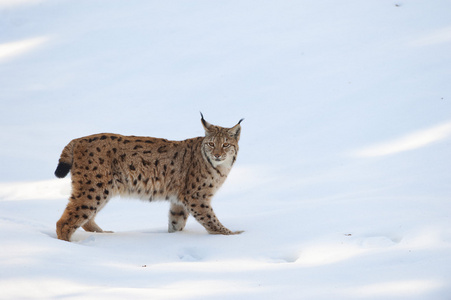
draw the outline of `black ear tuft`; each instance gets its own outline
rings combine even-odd
[[[209,126],[207,125],[209,125],[205,120],[203,116],[202,112],[200,112],[201,117],[201,121],[204,126],[204,127],[208,128]]]
[[[244,118],[243,118],[239,120],[238,124],[240,124],[243,120],[244,122]]]

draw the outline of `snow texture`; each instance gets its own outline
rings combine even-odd
[[[376,299],[451,300],[451,25],[449,1],[328,0],[266,1],[199,1],[113,1],[0,0],[0,299]],[[191,217],[184,232],[167,234],[168,203],[149,203],[128,199],[113,199],[98,216],[97,223],[112,234],[97,234],[77,230],[71,243],[56,240],[55,224],[63,212],[70,192],[70,179],[57,179],[52,176],[62,149],[72,138],[103,132],[160,137],[177,140],[203,135],[199,111],[213,124],[231,126],[244,117],[238,160],[225,184],[212,201],[221,223],[233,230],[246,230],[238,236],[211,236]]]

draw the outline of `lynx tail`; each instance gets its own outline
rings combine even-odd
[[[74,141],[71,141],[63,150],[59,160],[59,162],[54,174],[55,174],[56,177],[60,178],[64,178],[69,172],[72,166],[73,158],[73,151]]]

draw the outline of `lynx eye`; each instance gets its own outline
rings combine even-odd
[[[229,143],[225,143],[224,142],[223,147],[226,148],[230,147],[230,144]]]
[[[213,142],[209,142],[208,144],[209,146],[214,148],[215,144]]]

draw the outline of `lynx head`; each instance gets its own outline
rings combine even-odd
[[[201,119],[205,132],[205,137],[202,143],[202,152],[206,159],[215,167],[226,163],[230,166],[234,164],[238,151],[238,143],[240,136],[241,128],[240,124],[243,120],[242,118],[233,128],[226,128],[210,124],[204,119],[201,113]]]

